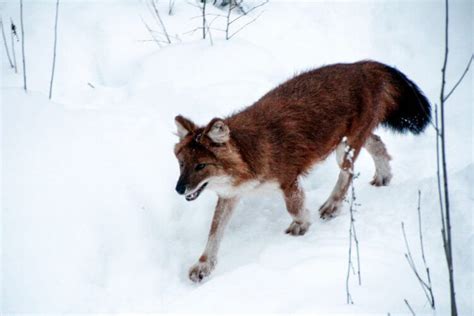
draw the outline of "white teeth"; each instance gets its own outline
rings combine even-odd
[[[198,192],[194,192],[194,193],[187,195],[186,194],[186,198],[191,199],[193,199],[197,197]]]
[[[191,200],[192,200],[196,199],[207,184],[206,182],[205,184],[201,186],[196,190],[195,191],[195,192],[185,195],[185,198],[190,201]]]

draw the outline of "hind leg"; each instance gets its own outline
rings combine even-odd
[[[370,183],[375,186],[384,186],[388,185],[392,177],[391,169],[389,162],[391,159],[384,144],[379,136],[372,133],[367,139],[364,146],[372,157],[375,165],[375,174],[372,181]]]
[[[331,194],[325,203],[319,208],[320,218],[328,218],[333,216],[340,208],[351,182],[353,175],[353,166],[362,145],[358,142],[350,146],[350,141],[345,139],[336,147],[336,157],[340,170],[339,176],[335,186]]]
[[[286,205],[288,211],[294,220],[286,230],[285,233],[293,235],[293,236],[304,235],[308,229],[310,225],[310,218],[308,210],[304,207],[305,196],[304,192],[298,182],[298,179],[288,185],[282,186],[283,191]]]

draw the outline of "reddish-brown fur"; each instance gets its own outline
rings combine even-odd
[[[406,113],[399,114],[402,100],[426,100],[416,86],[402,74],[392,68],[376,62],[365,61],[352,64],[339,64],[327,66],[300,74],[273,89],[251,106],[224,119],[214,118],[206,127],[198,127],[188,119],[178,115],[176,121],[182,136],[174,151],[181,164],[181,174],[177,189],[181,194],[198,186],[210,177],[230,177],[232,187],[238,187],[254,179],[257,183],[277,182],[284,193],[288,210],[294,221],[286,231],[295,235],[305,234],[310,222],[304,208],[304,193],[298,185],[298,177],[307,173],[314,164],[324,159],[337,148],[341,172],[340,177],[332,195],[321,209],[321,216],[331,215],[339,206],[347,190],[354,161],[364,144],[374,158],[377,171],[384,172],[374,184],[386,185],[391,177],[388,162],[390,157],[380,139],[371,132],[381,123],[406,125],[394,127],[420,132],[427,119],[418,115],[422,110],[403,109]],[[195,282],[210,273],[215,262],[211,266],[204,269],[195,266],[189,274]],[[219,200],[221,213],[226,214],[226,201],[231,197],[222,193]],[[421,126],[415,127],[397,121],[397,116],[404,120],[412,118]],[[211,236],[218,230],[220,214],[213,220]],[[205,164],[202,170],[197,170],[197,164]],[[206,251],[200,262],[207,260],[208,256]]]

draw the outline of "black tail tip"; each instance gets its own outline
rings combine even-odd
[[[431,121],[431,106],[428,100],[418,86],[409,79],[402,73],[396,69],[391,67],[387,67],[389,71],[395,79],[395,84],[397,88],[397,95],[393,96],[398,108],[387,117],[382,124],[387,127],[395,131],[402,133],[410,132],[414,134],[419,134],[425,130],[425,129]]]

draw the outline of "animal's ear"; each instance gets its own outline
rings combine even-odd
[[[223,120],[218,118],[214,118],[207,126],[204,132],[211,140],[215,143],[221,144],[227,142],[230,138],[230,131],[229,127],[225,124]]]
[[[177,136],[179,136],[180,140],[187,136],[188,134],[193,132],[196,128],[196,125],[190,120],[180,115],[179,115],[175,117],[175,123],[177,127]]]

